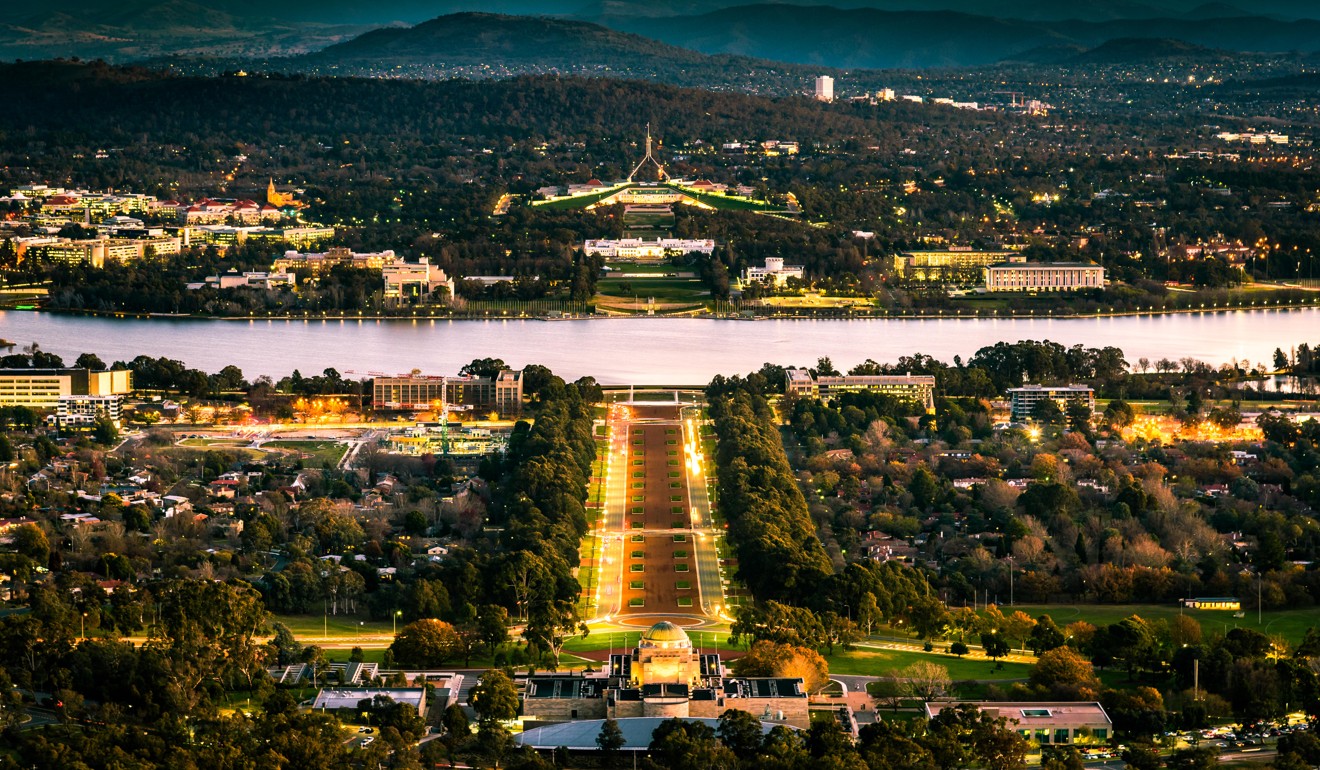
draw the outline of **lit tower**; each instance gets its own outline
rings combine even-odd
[[[631,183],[640,170],[650,161],[656,168],[659,180],[662,181],[668,181],[670,177],[663,166],[653,154],[653,146],[649,122],[646,129],[645,148],[645,154],[643,158],[628,176],[627,181]]]

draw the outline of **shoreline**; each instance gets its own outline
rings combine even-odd
[[[56,316],[135,320],[256,321],[433,321],[467,322],[472,321],[596,321],[642,319],[756,321],[812,321],[981,320],[985,321],[1034,319],[1051,320],[1075,320],[1192,314],[1207,314],[1272,310],[1295,311],[1320,309],[1320,297],[1315,302],[1304,304],[1293,303],[1211,306],[1213,307],[1154,309],[1083,313],[1043,312],[980,314],[934,311],[897,314],[789,314],[753,315],[704,313],[676,315],[618,314],[567,314],[559,316],[525,314],[484,316],[347,314],[231,316],[55,309],[38,308],[29,310],[0,309],[0,312],[26,312]]]

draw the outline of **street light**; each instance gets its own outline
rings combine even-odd
[[[397,619],[401,616],[402,612],[401,610],[395,610],[395,611],[392,617],[393,630],[393,634],[397,637]]]

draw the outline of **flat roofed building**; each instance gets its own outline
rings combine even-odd
[[[378,696],[384,696],[396,702],[414,707],[419,715],[424,717],[426,713],[426,688],[339,688],[320,690],[312,705],[313,710],[352,711],[355,715],[360,712],[359,705],[363,700],[371,700]]]
[[[787,392],[801,397],[827,397],[836,393],[852,391],[866,391],[882,393],[916,402],[929,412],[934,411],[934,398],[935,380],[934,376],[916,375],[868,375],[814,376],[807,369],[790,369],[787,373]]]
[[[446,400],[446,378],[442,376],[409,375],[396,377],[376,377],[373,381],[373,394],[372,407],[378,411],[423,411],[442,410]]]
[[[0,406],[26,406],[31,408],[55,410],[59,407],[60,398],[64,396],[99,396],[122,395],[129,393],[132,388],[131,370],[95,371],[83,369],[0,369]]]
[[[1085,403],[1093,413],[1096,405],[1094,390],[1088,386],[1075,384],[1064,386],[1046,386],[1029,384],[1019,388],[1010,388],[1008,392],[1010,400],[1010,416],[1013,422],[1027,422],[1032,420],[1036,406],[1041,402],[1047,400],[1054,401],[1061,411],[1066,410],[1071,403]]]
[[[286,251],[283,256],[275,259],[272,264],[271,272],[287,272],[299,270],[307,270],[317,274],[327,272],[336,266],[341,265],[361,269],[382,269],[386,265],[399,261],[394,251],[370,252],[359,253],[343,247],[333,247],[322,253],[302,253],[295,250]]]
[[[1241,601],[1235,597],[1198,597],[1182,600],[1182,605],[1187,608],[1203,610],[1241,611]]]
[[[60,397],[54,417],[55,423],[61,427],[76,426],[84,427],[94,425],[98,419],[104,418],[109,420],[117,426],[120,424],[122,409],[122,395],[70,395]]]
[[[715,241],[708,239],[689,239],[663,238],[652,240],[637,238],[624,238],[620,239],[601,239],[584,241],[583,251],[587,254],[615,258],[658,258],[668,256],[680,256],[695,252],[709,255],[715,250]]]
[[[1002,264],[985,267],[985,284],[988,291],[1000,292],[1076,291],[1105,288],[1105,272],[1103,267],[1088,263],[1053,263]]]
[[[515,415],[521,413],[523,398],[523,379],[521,370],[502,370],[495,379],[495,405],[496,411],[503,415]]]
[[[1025,263],[1025,257],[1013,252],[998,250],[980,250],[954,248],[946,250],[912,251],[896,255],[893,259],[895,273],[901,277],[920,281],[959,280],[974,281],[981,277],[984,269],[992,265],[1011,263]]]
[[[1108,740],[1112,731],[1112,722],[1099,702],[1016,702],[932,701],[925,704],[926,717],[934,718],[941,710],[967,704],[994,718],[1006,718],[1010,729],[1015,730],[1025,738],[1043,745],[1058,745],[1080,743],[1102,743]]]
[[[432,296],[442,291],[452,300],[455,296],[455,283],[440,267],[430,264],[426,258],[417,263],[396,262],[384,265],[382,269],[382,277],[384,284],[384,296],[388,299],[419,299]]]

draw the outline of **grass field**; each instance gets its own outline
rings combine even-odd
[[[1027,664],[1006,662],[999,664],[984,660],[960,659],[949,654],[899,650],[856,649],[852,651],[836,650],[836,654],[824,656],[832,674],[875,676],[890,676],[894,672],[916,662],[931,662],[946,667],[953,680],[992,680],[1025,679],[1030,675],[1031,666]]]
[[[604,297],[612,297],[630,300],[634,297],[641,299],[653,297],[658,301],[680,301],[701,302],[709,298],[709,289],[698,279],[676,278],[607,278],[599,281],[597,285],[598,294]]]
[[[265,442],[262,446],[266,449],[285,451],[294,451],[311,455],[318,464],[328,464],[335,467],[343,458],[348,449],[346,444],[330,441],[300,440],[277,440]]]
[[[1185,610],[1181,612],[1200,622],[1204,635],[1223,633],[1236,627],[1255,629],[1272,636],[1277,635],[1293,643],[1299,642],[1307,630],[1317,625],[1317,612],[1313,609],[1264,611],[1258,624],[1256,611],[1247,610],[1242,618],[1235,618],[1232,612]],[[1135,614],[1149,620],[1167,620],[1181,613],[1180,608],[1164,605],[1017,605],[1011,610],[1020,610],[1034,617],[1048,613],[1058,625],[1063,626],[1074,621],[1083,620],[1094,625],[1108,625]],[[1010,608],[1002,607],[1007,612]]]
[[[353,638],[365,635],[391,634],[392,630],[392,622],[371,620],[365,617],[341,615],[336,616],[332,615],[325,619],[313,616],[285,615],[274,615],[272,621],[285,624],[297,638],[305,643],[314,643],[325,638],[327,633],[330,640]]]
[[[196,447],[225,448],[231,448],[246,447],[250,442],[243,439],[219,438],[209,438],[195,437],[186,439],[180,442],[181,446]]]

